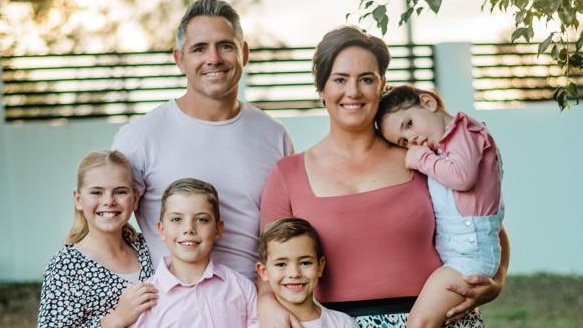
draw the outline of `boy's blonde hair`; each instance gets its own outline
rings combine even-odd
[[[167,208],[167,198],[176,194],[187,194],[185,195],[198,194],[203,195],[212,207],[216,222],[220,221],[219,197],[215,187],[211,184],[204,181],[193,178],[185,178],[174,181],[165,190],[162,197],[161,202],[160,221],[162,221]]]

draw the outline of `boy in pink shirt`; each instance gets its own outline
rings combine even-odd
[[[447,110],[440,96],[435,92],[402,85],[391,89],[382,97],[376,117],[376,123],[383,137],[389,142],[408,149],[405,160],[406,167],[428,175],[428,184],[436,219],[435,245],[444,265],[433,272],[426,282],[410,313],[407,324],[407,328],[420,328],[441,327],[446,319],[446,311],[463,301],[463,297],[446,289],[447,285],[465,285],[462,276],[476,275],[495,276],[502,256],[499,235],[504,214],[501,192],[501,162],[496,144],[484,125],[460,111],[454,117]]]
[[[151,281],[158,290],[158,299],[156,305],[141,315],[132,327],[208,327],[225,328],[251,327],[257,325],[256,308],[256,289],[254,284],[244,276],[223,265],[213,262],[210,256],[211,250],[223,233],[224,223],[220,218],[218,193],[211,184],[192,178],[186,178],[175,181],[167,187],[162,197],[160,220],[157,225],[160,237],[169,249],[171,256],[165,257],[159,264]]]
[[[299,218],[283,218],[269,224],[265,229],[260,238],[260,247],[259,254],[260,260],[257,264],[257,270],[262,280],[268,282],[271,287],[278,302],[301,322],[302,328],[358,328],[357,323],[347,314],[325,308],[314,300],[314,290],[324,270],[325,262],[321,241],[316,231],[306,220]]]

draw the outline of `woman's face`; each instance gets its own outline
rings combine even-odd
[[[335,59],[329,76],[320,94],[330,116],[331,125],[344,130],[370,130],[378,107],[379,97],[384,84],[384,77],[379,74],[377,61],[374,55],[368,50],[356,46],[352,46],[341,50]]]

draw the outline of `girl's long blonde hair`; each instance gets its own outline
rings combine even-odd
[[[92,169],[108,164],[119,165],[127,171],[131,178],[134,193],[137,193],[133,176],[133,170],[130,162],[120,151],[113,150],[92,151],[82,159],[77,169],[77,192],[83,187],[85,174]],[[75,209],[75,216],[73,224],[64,240],[64,244],[71,245],[80,242],[88,233],[88,225],[87,220],[84,215],[83,211]],[[137,240],[137,231],[127,222],[123,227],[123,235],[125,240],[132,242]]]

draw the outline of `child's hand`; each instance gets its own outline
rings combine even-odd
[[[102,328],[113,327],[126,327],[134,323],[140,314],[156,304],[157,297],[157,289],[152,284],[144,282],[129,285],[123,292],[115,309],[101,320],[101,324]]]
[[[408,149],[406,154],[405,163],[406,168],[411,169],[418,169],[418,165],[419,159],[422,153],[425,153],[429,147],[416,145],[411,145]]]

